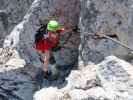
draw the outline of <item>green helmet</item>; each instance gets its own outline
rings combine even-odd
[[[59,23],[57,21],[53,20],[49,21],[49,22],[47,26],[47,29],[50,31],[57,31],[60,27]]]

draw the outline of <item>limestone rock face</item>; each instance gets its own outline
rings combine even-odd
[[[0,0],[0,32],[11,31],[10,35],[7,36],[4,42],[4,47],[1,49],[0,47],[0,100],[66,100],[133,100],[133,66],[130,64],[114,56],[105,57],[111,54],[122,57],[128,56],[129,51],[117,44],[110,40],[106,39],[102,37],[98,37],[90,36],[89,33],[93,34],[97,33],[98,34],[102,33],[107,35],[128,45],[133,48],[132,32],[133,28],[132,22],[133,14],[133,1],[131,0],[68,0],[47,0],[34,0],[34,2],[27,0],[7,0]],[[54,52],[55,58],[57,64],[62,66],[55,66],[60,67],[66,65],[67,68],[78,60],[78,54],[80,54],[79,59],[79,69],[71,71],[70,75],[68,76],[63,84],[57,80],[51,81],[43,80],[44,84],[44,88],[36,92],[35,91],[37,87],[36,83],[34,80],[38,69],[34,66],[40,67],[42,66],[39,58],[40,58],[33,46],[34,44],[34,37],[38,28],[40,27],[39,23],[46,23],[48,19],[53,19],[57,20],[68,29],[69,29],[78,24],[80,28],[81,33],[72,31],[68,32],[61,37],[65,39],[65,38],[69,37],[68,42],[64,45],[65,47],[63,51]],[[70,70],[62,70],[59,75],[68,74]],[[79,41],[81,43],[78,52]],[[49,81],[48,85],[46,85],[46,81]],[[7,10],[3,8],[7,6]],[[32,4],[29,8],[29,6],[32,2]],[[81,2],[81,8],[79,7]],[[16,25],[15,27],[11,25]],[[10,30],[14,27],[12,31]],[[80,35],[81,37],[81,42],[80,40]],[[16,6],[13,4],[16,3]],[[11,17],[8,16],[11,14]],[[78,21],[80,18],[80,22]],[[89,63],[94,62],[91,64]]]
[[[133,66],[128,63],[113,56],[108,56],[110,57],[107,57],[104,61],[97,65],[99,66],[98,69],[97,73],[99,78],[101,81],[101,83],[104,89],[108,91],[106,92],[111,95],[108,96],[111,96],[113,100],[132,100],[133,98],[132,94],[133,92],[132,86],[133,82],[132,80],[133,76]]]
[[[19,53],[15,49],[13,50],[6,48],[2,49],[0,49],[0,100],[32,100],[32,97],[34,92],[36,88],[35,81],[33,79],[36,73],[36,69],[32,66],[31,67],[26,65],[26,63],[24,59],[20,57]]]
[[[133,73],[132,75],[133,67],[131,64],[130,64],[114,56],[108,56],[110,57],[106,57],[106,59],[97,65],[94,65],[92,64],[85,67],[82,66],[82,69],[73,71],[71,73],[66,80],[67,81],[67,85],[66,85],[62,88],[50,87],[44,88],[39,91],[36,92],[33,98],[35,100],[49,100],[52,98],[57,98],[54,100],[132,100],[133,98],[133,94],[132,96],[133,91],[132,87],[133,81],[132,82]]]
[[[22,6],[29,10],[28,11],[24,17],[22,19],[22,15],[19,16],[21,16],[20,20],[16,18],[17,21],[22,21],[17,25],[15,26],[11,32],[6,38],[4,41],[3,48],[0,49],[0,99],[5,100],[33,100],[33,96],[34,92],[37,88],[36,81],[34,81],[38,69],[34,66],[34,64],[38,67],[42,67],[40,60],[40,58],[36,51],[33,47],[34,43],[34,34],[35,36],[37,30],[40,26],[40,23],[46,23],[45,20],[53,19],[57,20],[63,25],[65,25],[65,28],[69,29],[78,24],[80,4],[81,3],[77,0],[72,0],[68,2],[68,0],[62,0],[64,1],[56,0],[34,0],[34,1],[30,7],[26,7],[25,5]],[[55,54],[55,60],[56,58],[58,64],[63,65],[71,65],[77,61],[78,55],[78,47],[80,39],[79,34],[80,36],[79,32],[75,32],[71,31],[66,33],[63,37],[68,39],[67,43],[64,44],[65,47],[63,52],[59,51]],[[15,15],[13,16],[14,20],[11,21],[15,20]],[[20,0],[19,0],[19,2],[25,2]],[[15,6],[12,5],[14,10]],[[15,3],[15,0],[11,2]],[[12,14],[18,13],[14,11],[14,13]],[[73,13],[70,12],[73,11]],[[27,2],[29,1],[24,1]]]
[[[97,78],[96,73],[96,66],[94,65],[89,65],[91,66],[87,66],[81,70],[76,70],[71,72],[71,73],[66,80],[65,84],[66,83],[67,83],[63,88],[57,89],[57,87],[50,87],[44,88],[39,91],[36,92],[33,98],[33,100],[44,100],[42,99],[48,100],[52,100],[53,97],[56,100],[92,100],[90,99],[95,100],[101,100],[103,99],[99,99],[101,95],[105,95],[105,92],[101,87],[95,87],[99,85],[100,86],[100,82]],[[98,93],[100,90],[100,94]]]
[[[66,0],[61,1],[59,0],[35,0],[27,13],[24,17],[24,19],[15,27],[11,33],[6,39],[4,42],[4,47],[10,46],[11,47],[16,47],[19,51],[21,55],[22,56],[26,59],[27,63],[35,62],[38,61],[38,57],[39,58],[34,48],[33,49],[34,41],[34,35],[35,35],[37,30],[40,26],[39,27],[40,21],[40,19],[42,23],[46,23],[46,19],[53,19],[58,20],[63,26],[64,24],[66,28],[69,28],[74,26],[78,24],[80,4],[79,4],[80,2],[76,0],[72,0],[69,2]],[[72,35],[66,44],[64,44],[68,47],[63,51],[66,53],[62,53],[62,58],[59,58],[61,54],[59,53],[57,53],[57,57],[55,58],[59,59],[62,59],[62,61],[60,61],[62,64],[68,64],[68,65],[74,62],[75,61],[69,59],[77,59],[78,51],[77,52],[80,38],[79,37],[79,33],[74,34],[76,33],[72,33]],[[65,36],[67,38],[71,32],[67,32]],[[75,12],[71,13],[72,9]],[[69,57],[66,55],[70,55]],[[60,60],[56,60],[58,61]],[[73,38],[74,37],[76,38]]]
[[[0,42],[0,46],[1,48],[4,39],[8,34],[9,36],[9,34],[15,26],[16,25],[21,21],[22,21],[22,20],[24,16],[28,10],[30,6],[33,1],[34,0],[11,0],[13,1],[8,0],[4,1],[6,0],[1,0],[0,3],[0,35],[1,33]]]
[[[90,88],[94,87],[99,84],[100,85],[99,81],[97,80],[96,71],[96,66],[95,65],[92,65],[88,66],[82,69],[83,70],[72,71],[68,78],[67,77],[68,83],[69,85],[70,83],[72,88],[73,88],[86,90]]]
[[[26,65],[26,64],[25,60],[21,58],[18,52],[19,51],[14,50],[16,49],[12,50],[8,48],[3,48],[5,49],[1,48],[0,55],[0,64],[1,68],[0,66],[0,72],[2,72],[15,69],[22,68]]]
[[[133,26],[132,19],[133,13],[132,15],[133,9],[133,4],[132,0],[125,1],[123,0],[108,0],[110,1],[102,0],[81,0],[81,12],[80,21],[79,25],[81,30],[81,43],[80,50],[81,58],[84,62],[86,65],[88,61],[93,61],[91,62],[97,63],[103,60],[104,58],[105,57],[111,55],[109,54],[113,54],[122,58],[128,56],[129,51],[111,40],[104,38],[95,37],[88,34],[90,33],[94,35],[95,33],[100,34],[105,34],[111,37],[116,40],[118,40],[127,45],[131,48],[133,48],[133,42],[132,35],[133,37],[132,26]]]
[[[34,92],[35,88],[35,84],[33,84],[33,81],[32,83],[31,78],[26,75],[23,74],[18,71],[19,72],[15,71],[8,71],[4,73],[0,73],[0,84],[1,82],[0,91],[0,99],[1,97],[5,98],[0,100],[24,100],[29,99],[27,100],[32,100],[32,96]]]

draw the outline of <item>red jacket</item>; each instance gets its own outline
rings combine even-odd
[[[43,39],[45,38],[41,39],[38,43],[37,41],[35,48],[40,51],[43,52],[48,51],[55,47],[59,44],[60,37],[57,35],[51,32],[48,32],[48,37],[49,35],[48,39]],[[61,34],[59,33],[64,32],[64,29],[60,29],[62,30],[58,30],[57,33]]]

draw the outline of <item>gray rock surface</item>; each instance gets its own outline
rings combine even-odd
[[[10,46],[11,47],[16,47],[19,51],[22,57],[25,58],[27,63],[30,63],[38,61],[39,56],[37,54],[34,48],[33,49],[34,41],[34,35],[35,35],[38,28],[39,28],[40,21],[41,19],[41,23],[45,23],[46,19],[55,19],[59,21],[63,26],[64,24],[66,28],[69,28],[74,26],[78,24],[79,13],[80,5],[78,1],[76,0],[72,0],[69,2],[66,0],[61,1],[59,0],[35,0],[22,21],[15,27],[11,33],[6,39],[4,42],[4,47]],[[77,59],[78,53],[78,51],[77,51],[80,39],[79,38],[79,33],[76,32],[76,35],[74,32],[69,32],[64,35],[66,38],[72,33],[72,36],[65,45],[66,47],[67,45],[67,49],[64,50],[65,53],[61,54],[63,55],[57,53],[57,59],[62,59],[62,61],[59,61],[63,64],[68,64],[74,63],[75,60],[69,60],[72,59]],[[71,13],[72,9],[75,12]],[[60,57],[61,55],[62,57],[62,58]],[[70,4],[71,2],[71,6]],[[75,49],[76,47],[76,51]]]
[[[19,72],[15,71],[6,71],[8,72],[0,73],[0,84],[1,82],[0,91],[0,96],[5,96],[3,97],[8,99],[1,99],[4,100],[25,100],[29,99],[27,100],[32,100],[32,96],[35,90],[35,84],[32,83],[34,82],[32,82],[30,77],[27,76],[29,75],[25,75],[21,73],[18,71]]]
[[[33,94],[36,89],[37,89],[37,85],[35,81],[34,80],[37,73],[37,68],[35,67],[42,67],[39,57],[37,53],[33,47],[34,43],[34,35],[35,35],[40,23],[45,23],[44,20],[47,19],[57,19],[63,25],[65,25],[65,28],[70,28],[78,24],[79,12],[80,7],[79,3],[80,2],[76,0],[72,0],[69,2],[66,0],[62,1],[58,0],[35,0],[32,4],[30,8],[24,17],[21,21],[17,26],[15,26],[10,35],[8,35],[4,41],[3,49],[2,47],[0,50],[0,80],[1,84],[0,91],[0,99],[15,100],[32,100]],[[58,60],[57,64],[64,65],[70,65],[76,62],[74,61],[77,60],[78,52],[78,47],[80,39],[79,34],[78,32],[69,32],[62,36],[66,38],[69,37],[68,42],[64,45],[65,47],[63,52],[58,51],[55,55]],[[71,13],[71,10],[75,10],[75,12]],[[16,11],[12,14],[17,13]],[[69,4],[71,3],[72,5]]]
[[[22,21],[22,20],[24,16],[28,10],[30,6],[33,1],[34,0],[11,0],[13,1],[9,0],[4,1],[6,0],[0,0],[0,35],[1,33],[0,42],[0,47],[2,47],[2,42],[3,44],[4,39],[8,34],[9,36],[9,34],[15,26],[16,25],[21,21]]]
[[[67,68],[77,60],[79,52],[80,55],[79,60],[79,69],[71,72],[71,73],[63,84],[58,84],[58,81],[53,81],[46,87],[46,80],[43,81],[45,88],[35,92],[37,88],[36,82],[34,81],[37,70],[35,66],[41,66],[38,55],[33,47],[34,43],[34,36],[38,28],[40,23],[45,23],[45,20],[54,19],[58,20],[62,25],[69,29],[69,28],[78,24],[80,8],[80,2],[77,0],[70,0],[68,3],[68,0],[35,0],[30,7],[29,6],[32,1],[17,1],[13,0],[11,4],[9,0],[6,1],[2,0],[0,2],[0,17],[3,21],[0,21],[0,32],[4,32],[6,28],[10,32],[13,27],[14,27],[10,35],[7,36],[4,42],[4,48],[0,49],[0,99],[9,100],[54,100],[118,100],[133,100],[133,80],[132,82],[133,74],[133,66],[130,64],[120,59],[113,56],[107,57],[104,61],[99,64],[90,64],[90,62],[98,63],[104,59],[107,56],[111,54],[122,57],[127,57],[129,52],[127,49],[123,48],[111,41],[104,38],[91,36],[87,33],[91,33],[93,34],[97,32],[102,33],[109,35],[115,39],[120,41],[128,45],[132,48],[132,28],[132,10],[132,0],[109,0],[111,1],[103,0],[81,0],[81,12],[80,21],[79,25],[81,30],[81,42],[80,47],[78,52],[78,48],[80,40],[78,32],[69,32],[62,37],[66,38],[72,34],[68,41],[64,46],[66,47],[63,52],[61,51],[55,53],[55,57],[57,64],[62,66],[67,65]],[[20,8],[23,15],[18,19]],[[8,5],[6,11],[1,7]],[[26,4],[23,6],[20,5],[20,2]],[[9,13],[11,13],[11,17],[7,17]],[[15,25],[20,22],[17,26],[11,26],[14,24]],[[62,71],[61,73],[67,73],[67,69],[66,72]],[[27,14],[26,12],[29,7],[31,9],[28,10]],[[16,6],[14,6],[14,2],[16,2]],[[3,37],[6,36],[2,34],[1,36]],[[4,15],[4,20],[2,19]],[[17,22],[14,22],[16,20],[17,18]]]
[[[130,64],[113,56],[108,56],[110,57],[107,57],[104,61],[97,65],[99,66],[98,69],[97,73],[100,80],[104,89],[106,90],[108,94],[111,94],[108,96],[111,96],[113,100],[117,99],[118,100],[132,100],[133,98],[132,94],[133,92],[132,88],[133,88],[132,86],[133,82],[132,80],[133,76],[133,66]]]
[[[122,0],[81,0],[81,12],[80,21],[79,25],[81,30],[81,37],[80,54],[81,56],[80,57],[84,62],[86,65],[88,61],[93,61],[91,62],[97,63],[103,60],[104,58],[105,57],[110,55],[113,54],[122,58],[127,58],[129,53],[129,50],[124,48],[110,40],[104,38],[96,37],[89,35],[89,33],[93,34],[94,35],[95,33],[100,34],[105,34],[111,37],[116,40],[118,40],[127,45],[131,48],[133,48],[133,44],[132,35],[133,37],[132,28],[132,19],[133,13],[132,15],[133,10],[132,8],[133,4],[132,0],[126,0],[128,1]]]
[[[8,48],[1,48],[0,51],[1,51],[0,54],[0,100],[30,100],[34,99],[32,97],[34,92],[37,88],[35,81],[33,80],[35,76],[37,69],[36,69],[32,66],[27,66],[25,60],[21,58],[19,54],[16,50],[12,50]]]
[[[68,80],[68,84],[72,85],[71,86],[71,88],[80,89],[84,90],[88,90],[89,88],[96,87],[98,85],[100,85],[99,81],[97,80],[96,69],[97,66],[93,65],[88,65],[88,66],[80,70],[71,71],[71,73],[67,79]]]
[[[133,94],[132,96],[133,91],[132,87],[133,81],[132,82],[133,73],[132,75],[133,70],[133,66],[130,64],[114,56],[108,56],[110,57],[106,57],[106,59],[99,64],[97,65],[93,65],[93,64],[86,66],[82,67],[82,69],[73,71],[71,73],[66,80],[67,80],[67,86],[66,84],[63,88],[51,87],[44,88],[39,91],[36,92],[33,98],[35,100],[52,100],[52,98],[55,98],[55,100],[132,100],[133,98]]]
[[[99,98],[101,98],[102,95],[104,99],[105,97],[105,91],[100,86],[100,82],[97,78],[96,73],[96,66],[94,65],[89,65],[85,67],[81,70],[75,70],[71,72],[71,73],[66,80],[67,84],[62,88],[53,87],[51,86],[52,87],[43,88],[35,93],[34,98],[33,96],[33,100],[52,100],[54,97],[54,100],[103,100]]]

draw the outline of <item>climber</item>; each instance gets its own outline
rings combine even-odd
[[[47,78],[49,77],[47,76],[51,73],[48,70],[48,66],[50,58],[51,58],[52,52],[54,50],[61,49],[59,41],[60,39],[60,34],[69,31],[69,30],[66,31],[57,21],[53,20],[52,20],[50,21],[49,21],[47,25],[43,25],[38,31],[39,34],[36,34],[35,37],[35,48],[38,52],[38,53],[43,55],[43,65],[44,77]]]

